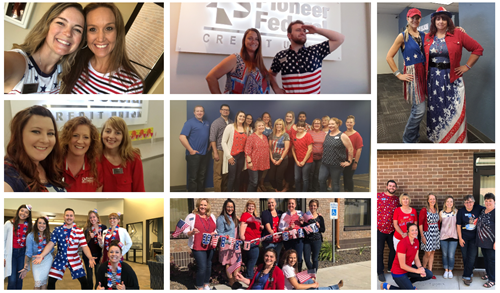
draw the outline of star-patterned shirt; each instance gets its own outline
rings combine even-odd
[[[393,223],[394,212],[399,204],[399,196],[388,196],[383,192],[377,194],[377,228],[380,232],[385,234],[389,234],[395,231]]]
[[[87,244],[83,231],[75,226],[73,228],[67,227],[65,224],[55,228],[51,235],[51,241],[57,245],[57,254],[50,270],[49,276],[59,279],[62,279],[65,269],[69,264],[73,279],[85,276],[85,272],[83,268],[81,259],[78,253],[79,247],[85,247]]]
[[[328,41],[307,47],[302,47],[297,53],[290,48],[279,52],[274,58],[271,69],[275,74],[281,72],[282,76],[283,89],[289,94],[320,94],[321,84],[322,61],[330,52],[329,40]]]
[[[16,85],[8,94],[59,94],[60,84],[58,80],[58,75],[62,72],[62,68],[61,64],[57,64],[57,65],[51,73],[47,74],[41,71],[34,59],[23,51],[19,49],[13,49],[12,52],[16,52],[20,54],[25,58],[26,62],[26,67],[25,72],[22,78]],[[36,92],[34,90],[28,89],[28,85],[38,86]]]

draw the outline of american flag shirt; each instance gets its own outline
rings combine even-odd
[[[320,94],[321,82],[322,61],[330,52],[329,41],[328,41],[307,47],[303,46],[297,53],[290,48],[286,50],[281,51],[274,57],[271,69],[275,74],[281,72],[283,88],[288,94]]]
[[[57,245],[57,254],[48,275],[61,281],[68,266],[69,268],[73,279],[77,279],[85,276],[85,272],[78,251],[79,247],[85,247],[87,244],[83,231],[77,228],[75,224],[72,225],[74,226],[70,228],[65,225],[55,228],[51,235],[51,241]]]

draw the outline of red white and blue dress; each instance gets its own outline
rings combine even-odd
[[[227,74],[227,79],[224,94],[269,94],[269,86],[267,81],[265,77],[258,68],[251,70],[245,64],[242,58],[239,54],[234,54],[237,58],[236,63],[237,61],[236,68],[232,71]]]

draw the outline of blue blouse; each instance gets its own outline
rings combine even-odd
[[[26,242],[26,253],[25,255],[30,258],[34,255],[39,255],[43,250],[39,252],[38,249],[39,243],[36,243],[34,239],[34,233],[32,232],[28,234]],[[46,238],[46,243],[47,245],[50,241],[50,236],[47,240]],[[54,247],[53,247],[50,253],[52,254],[54,250]]]
[[[216,229],[218,234],[222,236],[228,236],[234,238],[235,238],[235,224],[230,216],[228,216],[230,223],[227,223],[224,217],[224,215],[221,215],[217,218],[216,223]]]

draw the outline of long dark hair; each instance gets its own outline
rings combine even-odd
[[[431,25],[429,33],[430,37],[432,37],[433,38],[437,32],[437,28],[435,24],[436,21],[438,17],[446,21],[447,21],[448,31],[449,32],[452,34],[454,33],[455,26],[452,19],[446,14],[444,13],[438,13],[440,14],[436,14],[431,20]]]
[[[66,185],[62,180],[63,176],[59,164],[62,159],[62,152],[59,143],[58,131],[55,120],[52,114],[49,110],[42,106],[35,105],[19,112],[15,115],[10,124],[11,137],[6,149],[6,154],[5,159],[13,164],[14,168],[18,171],[22,180],[27,184],[29,191],[34,192],[42,191],[44,186],[40,180],[37,166],[29,157],[25,150],[23,142],[23,131],[27,123],[32,116],[37,115],[44,117],[49,117],[52,121],[54,128],[56,142],[52,150],[46,158],[40,162],[46,173],[47,181],[54,186],[59,187],[65,187]]]
[[[38,234],[40,232],[38,228],[38,221],[39,219],[43,219],[44,220],[46,225],[46,229],[43,232],[43,234],[48,243],[49,240],[50,242],[50,229],[48,220],[44,217],[38,217],[36,220],[35,225],[33,228],[33,233],[34,239],[36,243],[39,243],[39,239]]]
[[[240,54],[244,61],[248,61],[251,65],[251,69],[257,67],[262,75],[267,79],[268,77],[268,72],[264,63],[261,49],[262,47],[262,40],[260,32],[256,29],[255,28],[251,28],[246,30],[243,37],[242,42],[242,47],[240,51]],[[245,43],[246,38],[249,32],[256,32],[259,43],[259,46],[255,52],[253,61],[250,57],[250,56],[247,51],[247,49]]]
[[[27,224],[27,233],[25,234],[29,234],[31,232],[32,228],[32,216],[31,211],[27,208],[28,207],[24,204],[17,209],[15,217],[12,219],[14,228],[14,233],[17,231],[19,219],[20,219],[19,214],[20,210],[23,208],[24,208],[28,209],[29,213],[29,215],[27,219],[26,218]]]
[[[224,203],[223,206],[220,216],[224,216],[225,221],[229,224],[230,222],[226,209],[228,203],[232,203],[234,208],[234,210],[231,216],[230,216],[232,219],[235,225],[235,228],[238,224],[238,219],[236,216],[236,208],[235,204],[232,200],[228,198]]]
[[[276,267],[277,256],[277,252],[272,248],[269,248],[264,251],[264,255],[268,252],[272,252],[274,255],[276,259],[276,260],[273,264],[273,266],[269,272],[269,279],[268,279],[270,283],[271,284],[275,282],[275,279],[273,277],[273,273]]]
[[[264,119],[264,115],[266,114],[269,115],[269,122],[266,124],[265,122],[265,127],[270,127],[271,129],[273,128],[271,115],[267,112],[264,112],[261,117],[262,121]]]
[[[297,250],[292,249],[288,249],[283,255],[280,261],[280,265],[283,266],[286,264],[288,264],[288,259],[291,254],[296,254],[296,255],[298,259],[298,255],[296,251]],[[298,273],[298,260],[293,267],[296,273]]]

